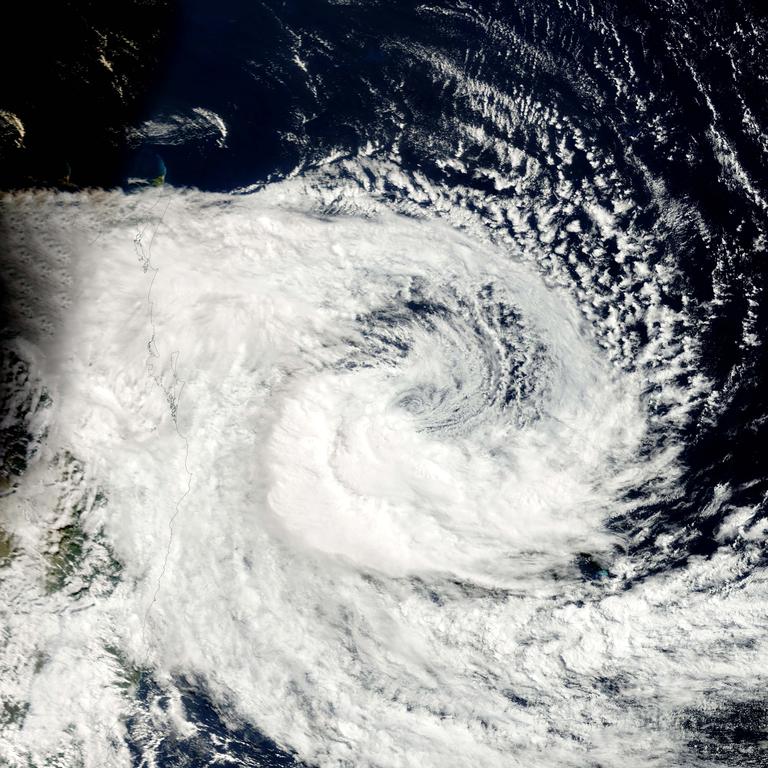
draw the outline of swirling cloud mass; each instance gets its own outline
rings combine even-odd
[[[747,552],[723,554],[626,590],[622,581],[637,575],[628,535],[608,521],[630,518],[649,495],[674,495],[681,470],[675,436],[687,404],[679,391],[660,392],[675,408],[653,409],[647,369],[611,364],[573,293],[546,276],[522,253],[447,207],[440,216],[384,202],[349,175],[287,181],[240,198],[165,189],[137,193],[18,196],[6,202],[12,237],[59,296],[53,317],[30,313],[27,335],[36,385],[55,395],[35,412],[46,434],[45,455],[22,486],[16,535],[41,552],[45,529],[70,525],[73,505],[88,539],[79,573],[60,590],[40,588],[33,601],[25,591],[41,561],[20,562],[3,586],[10,605],[35,606],[12,626],[2,654],[17,665],[19,687],[30,686],[29,711],[5,754],[46,755],[81,746],[93,766],[126,761],[124,730],[150,755],[153,731],[194,729],[178,702],[179,678],[200,680],[238,714],[309,764],[497,765],[503,756],[517,764],[581,765],[585,755],[601,763],[619,752],[634,765],[667,765],[689,736],[680,723],[704,705],[713,678],[738,696],[767,657],[761,614],[753,598],[761,580],[715,598],[692,587],[743,567]],[[138,716],[118,683],[134,669],[155,668],[167,702]],[[648,269],[636,292],[654,294],[658,278]],[[119,562],[119,580],[86,560]],[[727,525],[741,525],[750,515],[740,509]],[[46,662],[35,675],[33,647]]]
[[[3,309],[0,516],[0,766],[35,768],[199,768],[222,765],[317,768],[695,768],[768,766],[766,543],[768,477],[761,466],[765,427],[766,232],[768,147],[763,98],[765,24],[744,5],[638,4],[634,11],[580,2],[384,4],[354,3],[186,4],[179,34],[182,65],[170,62],[157,104],[126,127],[152,58],[129,39],[145,17],[126,12],[119,35],[91,30],[99,51],[77,50],[81,106],[100,82],[120,104],[125,153],[139,156],[117,189],[75,188],[77,161],[52,190],[20,184],[0,198]],[[19,102],[4,108],[16,180],[26,172],[25,147],[56,133]],[[68,127],[83,175],[99,167],[85,134]],[[152,35],[141,44],[161,58],[162,38]]]

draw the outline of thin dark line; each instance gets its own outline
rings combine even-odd
[[[151,262],[151,250],[159,229],[164,220],[170,204],[170,198],[167,194],[168,199],[162,213],[156,223],[146,249],[141,241],[151,225],[150,219],[138,230],[134,240],[134,246],[143,272],[153,271],[147,292],[148,311],[151,334],[147,344],[148,356],[146,364],[147,371],[154,382],[162,391],[168,404],[171,417],[177,434],[184,442],[184,468],[187,475],[187,485],[182,495],[176,500],[173,513],[168,522],[168,541],[159,575],[157,578],[153,595],[146,609],[142,623],[142,639],[146,647],[146,627],[151,612],[157,600],[167,568],[174,537],[174,524],[181,510],[181,506],[191,491],[193,475],[189,467],[189,441],[187,436],[180,431],[178,423],[178,406],[187,381],[179,378],[177,371],[179,351],[173,352],[171,356],[172,370],[172,382],[170,388],[164,384],[160,375],[154,372],[153,359],[159,357],[156,339],[156,327],[154,317],[153,287],[159,271]],[[159,197],[147,211],[147,215],[151,214],[163,198]],[[144,662],[145,667],[149,654],[147,647]],[[178,385],[178,393],[173,392]]]

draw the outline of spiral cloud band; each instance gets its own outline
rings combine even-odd
[[[129,765],[133,749],[151,766],[162,738],[192,738],[197,726],[182,693],[194,685],[265,735],[285,759],[312,765],[401,766],[618,765],[669,766],[684,749],[713,679],[737,701],[756,685],[752,672],[768,661],[758,578],[713,597],[702,590],[709,580],[740,572],[750,550],[723,552],[644,582],[630,523],[645,501],[674,493],[682,466],[676,436],[697,386],[681,391],[671,373],[688,366],[696,346],[668,330],[682,324],[648,300],[658,336],[637,357],[617,318],[595,318],[600,286],[582,273],[578,287],[432,189],[432,212],[420,212],[414,187],[401,199],[392,190],[411,183],[392,166],[379,168],[381,185],[361,183],[362,169],[326,170],[322,185],[307,176],[238,196],[159,189],[135,193],[16,195],[5,200],[6,225],[17,255],[14,304],[21,329],[18,354],[30,366],[26,391],[36,404],[30,430],[46,437],[18,492],[12,533],[35,556],[16,557],[2,586],[9,630],[0,658],[30,702],[26,717],[0,750],[2,760],[80,755],[86,766]],[[82,537],[79,565],[51,589],[50,529]],[[628,299],[654,296],[669,274],[638,261]],[[719,534],[724,542],[748,525],[750,510],[734,510]],[[612,227],[625,211],[593,211],[599,226]],[[144,706],[124,692],[143,678]]]

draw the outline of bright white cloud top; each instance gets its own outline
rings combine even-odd
[[[525,248],[525,221],[516,222],[520,242],[496,237],[436,189],[410,190],[402,205],[340,175],[283,182],[246,196],[223,196],[159,188],[135,194],[19,195],[4,202],[12,236],[31,281],[15,297],[29,321],[21,354],[52,402],[36,411],[47,440],[16,494],[4,500],[8,530],[23,552],[6,566],[2,582],[4,688],[29,707],[0,749],[0,761],[81,759],[86,767],[127,766],[126,718],[138,717],[131,670],[149,669],[169,697],[167,705],[141,712],[148,756],[156,734],[195,730],[174,690],[180,676],[193,680],[303,762],[324,766],[670,766],[685,743],[684,713],[704,707],[712,680],[735,700],[766,664],[765,607],[757,574],[714,596],[704,590],[709,581],[740,572],[751,553],[723,553],[624,589],[621,578],[638,568],[608,520],[631,517],[640,487],[644,494],[674,494],[679,465],[675,433],[701,388],[680,391],[670,373],[692,365],[696,345],[670,331],[676,320],[653,299],[669,272],[643,264],[642,238],[623,220],[632,204],[592,211],[600,228],[615,228],[632,262],[625,301],[641,303],[659,331],[642,356],[633,357],[619,317],[610,314],[594,326],[602,286],[585,273],[576,287],[536,257],[554,248],[555,230]],[[56,589],[50,588],[51,532],[72,525],[73,509],[89,546],[80,569]],[[575,562],[588,556],[612,577],[584,579]],[[749,524],[750,510],[740,510],[721,534],[724,541]],[[36,294],[55,287],[56,308],[35,309]],[[407,182],[387,167],[377,170],[394,185]],[[430,195],[430,215],[417,209],[419,195]],[[490,212],[513,221],[514,210]]]

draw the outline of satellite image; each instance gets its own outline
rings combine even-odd
[[[18,5],[5,13],[0,59],[0,768],[768,768],[768,8],[743,0],[62,0]]]

